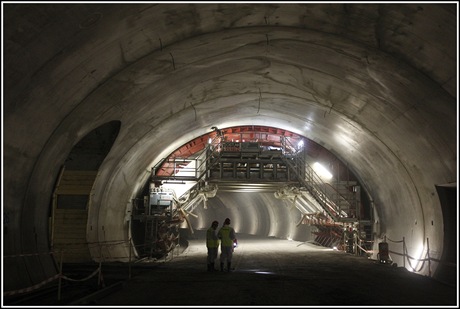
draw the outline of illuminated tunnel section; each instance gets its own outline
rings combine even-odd
[[[222,225],[225,218],[230,218],[237,233],[302,241],[315,241],[318,231],[315,225],[301,224],[306,213],[313,213],[312,205],[299,207],[299,202],[295,199],[284,196],[278,192],[288,183],[279,182],[273,171],[268,172],[270,180],[266,180],[259,169],[252,174],[246,174],[247,179],[242,178],[244,173],[229,172],[227,178],[220,172],[217,180],[210,171],[203,180],[210,183],[217,189],[214,197],[197,202],[193,202],[191,208],[186,207],[186,220],[178,211],[174,211],[174,218],[166,207],[163,216],[151,217],[133,217],[141,220],[131,220],[131,229],[133,240],[140,257],[149,257],[149,253],[160,257],[162,248],[172,248],[174,242],[192,237],[195,230],[206,230],[215,219]],[[220,141],[215,147],[222,147],[221,142],[245,142],[257,144],[257,152],[264,153],[263,158],[267,153],[273,166],[273,156],[282,153],[281,149],[288,146],[281,141],[287,138],[290,146],[303,151],[307,162],[318,175],[325,171],[329,174],[325,179],[325,185],[333,187],[332,182],[351,181],[360,185],[352,171],[333,154],[309,139],[279,128],[263,126],[241,126],[219,129],[213,126],[213,131],[188,142],[178,148],[152,170],[152,175],[159,176],[147,181],[141,192],[133,202],[136,208],[142,208],[153,196],[148,194],[152,191],[172,190],[176,199],[189,199],[194,190],[193,186],[197,182],[180,180],[181,175],[195,175],[196,164],[194,160],[205,161],[204,150],[212,140]],[[360,226],[360,220],[370,220],[371,216],[367,194],[363,191],[358,201],[361,211],[351,224],[363,232],[365,226]],[[224,153],[239,162],[243,162],[245,157],[260,158],[253,154],[254,148],[248,153]],[[342,222],[328,222],[341,232],[347,224]],[[370,240],[373,226],[368,225],[367,232]],[[314,211],[324,213],[324,209],[318,206]],[[175,202],[174,208],[182,207],[182,203]],[[322,245],[330,246],[335,239]],[[158,220],[162,220],[159,226],[154,226]],[[284,176],[288,180],[292,171]],[[254,166],[265,165],[261,161]],[[316,169],[316,165],[320,166],[324,171]],[[148,208],[142,211],[150,214]],[[300,182],[294,181],[298,187]],[[187,245],[185,240],[181,245]],[[161,234],[155,234],[158,230]]]

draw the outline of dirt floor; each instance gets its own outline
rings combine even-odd
[[[405,268],[386,265],[362,256],[357,256],[307,243],[270,238],[264,238],[248,235],[239,235],[239,243],[234,253],[231,272],[208,272],[206,265],[206,248],[203,233],[197,232],[183,253],[177,252],[163,260],[137,264],[133,266],[130,279],[125,281],[120,289],[109,295],[92,301],[90,305],[129,306],[180,306],[214,306],[297,306],[301,307],[316,306],[398,306],[447,306],[458,307],[458,298],[457,287],[444,284],[428,277],[409,272]]]

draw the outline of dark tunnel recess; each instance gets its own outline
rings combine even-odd
[[[121,121],[111,121],[96,128],[89,133],[76,144],[70,152],[62,167],[55,185],[52,198],[52,202],[50,206],[50,242],[53,250],[68,249],[68,254],[66,258],[67,262],[87,262],[92,260],[87,246],[81,245],[77,245],[86,243],[86,233],[88,213],[88,207],[91,195],[91,191],[97,175],[99,168],[110,151],[120,131]]]

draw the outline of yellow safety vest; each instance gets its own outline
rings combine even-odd
[[[228,226],[224,226],[219,230],[218,235],[222,242],[222,246],[233,246],[233,239],[230,238],[230,234],[231,230],[229,226],[227,225]]]
[[[215,231],[211,226],[207,231],[207,247],[212,248],[218,248],[219,244],[219,240],[216,236]]]

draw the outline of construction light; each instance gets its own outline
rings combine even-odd
[[[313,168],[318,175],[322,178],[326,180],[330,180],[332,178],[332,174],[322,165],[318,162],[316,162],[313,164]]]
[[[304,144],[303,140],[300,140],[298,144],[298,149],[301,149],[302,148]]]

